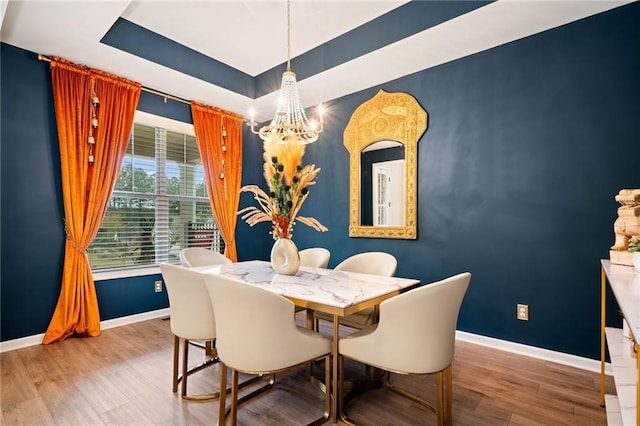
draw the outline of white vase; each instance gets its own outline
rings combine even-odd
[[[270,258],[272,266],[277,273],[285,275],[295,275],[300,267],[300,260],[298,248],[292,240],[285,238],[278,238],[275,242],[272,248]]]

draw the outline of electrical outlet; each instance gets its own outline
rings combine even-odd
[[[162,280],[159,280],[155,281],[155,292],[158,293],[162,292]]]
[[[529,309],[528,305],[522,304],[517,304],[517,319],[519,320],[528,321],[529,317]]]

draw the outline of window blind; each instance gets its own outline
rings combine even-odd
[[[135,123],[132,134],[117,182],[110,200],[104,219],[96,237],[87,251],[88,258],[93,270],[148,266],[164,262],[178,262],[180,249],[190,246],[206,247],[221,252],[225,249],[217,226],[213,219],[204,181],[204,172],[195,136]]]

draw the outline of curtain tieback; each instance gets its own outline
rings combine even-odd
[[[82,254],[86,256],[86,248],[82,247],[74,240],[69,231],[67,226],[66,219],[64,221],[64,229],[66,236],[66,238],[70,243],[75,250]]]

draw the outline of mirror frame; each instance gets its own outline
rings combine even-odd
[[[343,133],[343,143],[350,155],[350,204],[349,237],[417,239],[417,144],[427,128],[427,113],[412,95],[401,92],[390,93],[380,90],[376,95],[356,108],[351,117]],[[405,148],[405,193],[406,198],[404,226],[363,226],[360,222],[360,179],[361,173],[360,156],[362,149],[371,144],[382,140],[389,140],[401,142]]]

